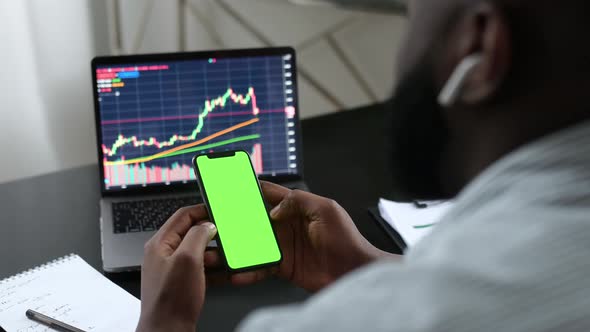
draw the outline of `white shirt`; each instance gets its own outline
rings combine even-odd
[[[432,234],[407,253],[402,262],[378,262],[348,275],[303,303],[258,311],[249,317],[238,330],[243,332],[290,331],[433,331],[590,331],[590,121],[528,144],[498,161],[477,178],[459,195],[456,205],[443,219]]]

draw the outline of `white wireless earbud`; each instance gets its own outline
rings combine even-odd
[[[438,103],[444,107],[449,107],[454,104],[459,96],[465,81],[469,73],[481,62],[482,58],[481,54],[474,54],[465,58],[457,67],[441,91],[438,97]]]

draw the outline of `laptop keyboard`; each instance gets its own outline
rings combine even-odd
[[[169,198],[112,203],[112,207],[114,226],[114,233],[118,234],[123,233],[150,231],[158,230],[169,218],[174,212],[183,207],[202,203],[202,198],[194,195]]]

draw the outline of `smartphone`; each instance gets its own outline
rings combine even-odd
[[[233,272],[240,272],[278,264],[282,261],[282,254],[263,199],[261,188],[249,155],[246,151],[240,150],[199,155],[193,158],[194,168],[202,196],[208,209],[210,220],[216,225],[218,232],[216,238],[219,249],[225,259],[228,269]]]

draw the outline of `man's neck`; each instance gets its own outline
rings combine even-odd
[[[586,108],[579,105],[571,105],[574,99],[563,99],[571,102],[555,102],[539,106],[500,111],[501,116],[486,119],[484,126],[476,126],[464,132],[455,140],[463,144],[450,144],[456,147],[453,151],[448,151],[449,160],[443,162],[444,166],[443,174],[452,174],[446,178],[451,179],[445,186],[449,192],[455,195],[459,193],[463,188],[494,163],[501,159],[513,151],[523,146],[546,136],[590,119],[590,107]]]

